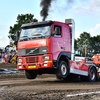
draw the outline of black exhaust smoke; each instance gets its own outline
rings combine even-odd
[[[43,21],[45,21],[45,20],[48,15],[49,8],[51,5],[51,1],[54,1],[52,0],[41,0],[40,7],[41,5],[42,9],[40,13],[41,16],[43,16]]]
[[[51,2],[54,1],[59,1],[57,0],[41,0],[40,7],[41,5],[42,9],[40,13],[40,14],[43,18],[43,20],[44,22],[46,18],[47,18],[50,6],[51,6]],[[63,0],[66,2],[64,3],[71,4],[76,0]],[[56,3],[55,5],[57,5]],[[59,4],[58,5],[59,7]],[[62,6],[63,8],[63,5]]]

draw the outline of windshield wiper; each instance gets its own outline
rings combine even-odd
[[[42,36],[42,34],[35,34],[37,35],[32,35],[31,39],[32,37],[33,39],[36,38],[41,38]]]
[[[42,34],[34,34],[36,35],[32,35],[32,36],[40,38],[45,38],[46,36]]]
[[[23,39],[20,40],[25,40],[25,39],[30,40],[31,38],[27,36],[23,36],[19,38],[23,38]],[[25,37],[26,38],[24,38],[24,37]]]
[[[45,38],[45,36],[41,36],[38,38]]]
[[[45,36],[38,34],[38,36],[36,35],[32,35],[32,37],[24,36],[20,37],[20,41],[25,41],[34,39],[39,38],[44,38],[48,36]],[[24,37],[25,37],[25,38],[24,39]]]
[[[37,37],[38,36],[42,36],[42,34],[35,34],[31,36],[36,36]]]
[[[27,37],[29,36],[21,36],[23,37],[19,37],[22,38]]]

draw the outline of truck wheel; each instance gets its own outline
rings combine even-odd
[[[93,67],[92,67],[89,72],[88,75],[87,80],[88,78],[88,81],[92,82],[96,81],[97,77],[97,72],[95,68]]]
[[[27,78],[28,79],[35,79],[37,76],[37,72],[32,70],[25,70],[25,75]]]
[[[66,62],[64,61],[60,61],[57,71],[56,76],[58,79],[66,79],[68,72],[68,67]]]

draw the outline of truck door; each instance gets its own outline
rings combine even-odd
[[[63,31],[64,30],[63,34],[64,42],[64,49],[65,51],[70,53],[71,51],[71,45],[70,32],[68,27],[66,27],[68,26],[64,27]]]
[[[56,59],[58,58],[56,58],[58,54],[62,51],[64,51],[63,46],[63,42],[62,31],[62,27],[59,25],[54,25],[53,30],[55,33],[55,28],[58,27],[60,32],[61,33],[53,36],[52,35],[51,42],[51,51],[53,54],[53,59],[57,60]]]

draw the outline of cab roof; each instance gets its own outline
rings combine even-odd
[[[51,21],[43,21],[41,22],[34,22],[30,23],[22,24],[21,28],[32,26],[40,25],[49,24],[53,24],[55,22]]]

